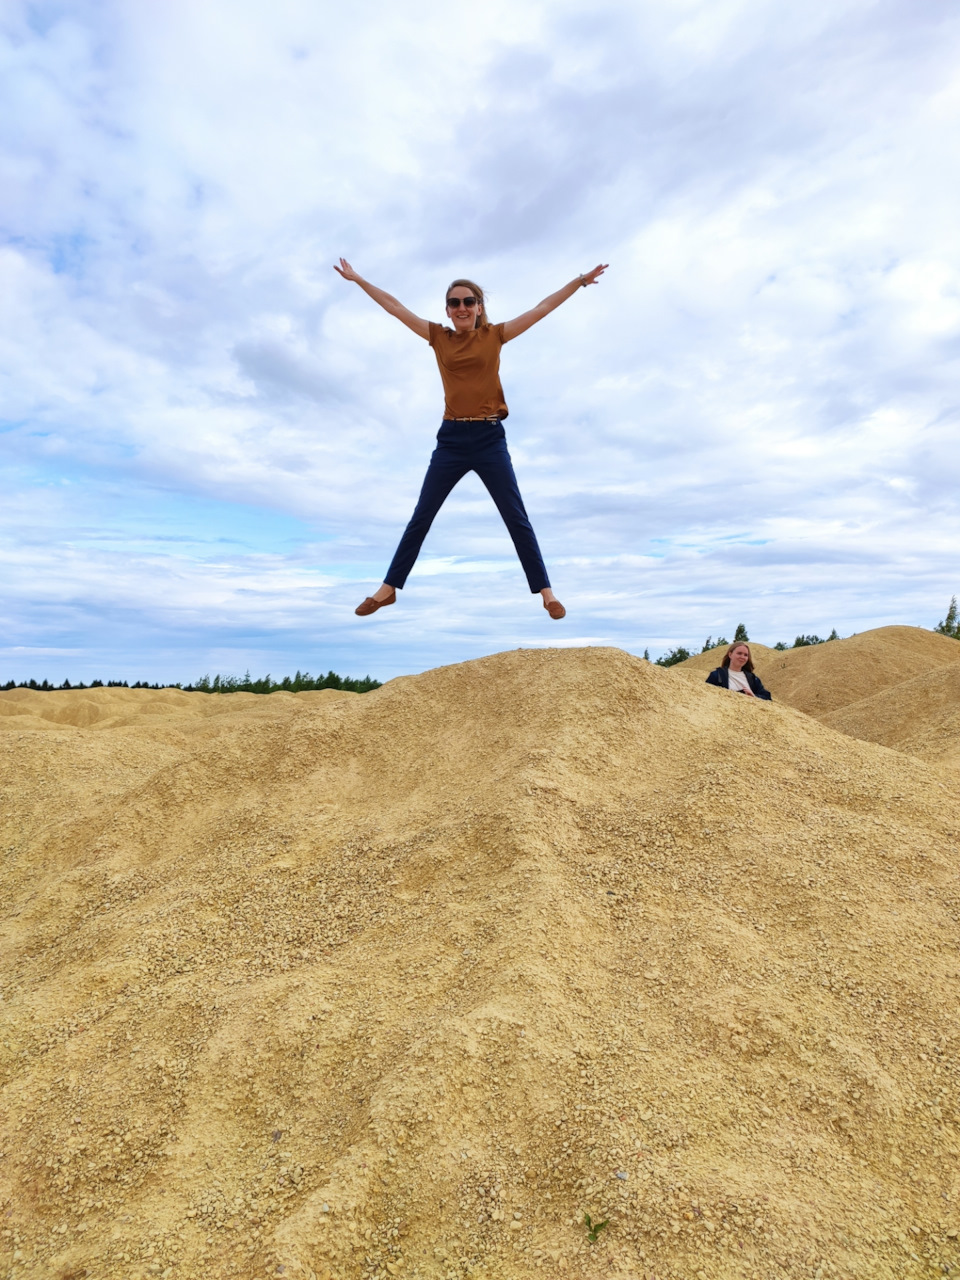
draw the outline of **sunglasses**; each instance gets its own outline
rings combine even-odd
[[[469,308],[478,304],[478,298],[471,296],[467,296],[462,299],[455,297],[447,297],[446,304],[447,308],[458,309],[462,305]]]

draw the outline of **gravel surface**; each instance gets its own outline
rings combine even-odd
[[[825,644],[780,652],[759,644],[750,644],[755,668],[775,698],[848,735],[883,745],[960,772],[960,643],[955,639],[916,627],[890,626]],[[721,662],[726,647],[702,653],[673,668],[698,683]]]
[[[761,704],[610,649],[516,651],[393,681],[371,694],[207,695],[120,689],[0,696],[0,842],[5,910],[0,945],[0,1275],[63,1280],[153,1277],[504,1278],[532,1276],[677,1280],[902,1280],[960,1269],[958,847],[960,784],[951,770],[841,733],[785,703]],[[846,660],[845,641],[823,646],[815,661]],[[777,672],[757,666],[777,697]]]

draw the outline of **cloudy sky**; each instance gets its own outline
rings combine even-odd
[[[739,621],[766,644],[811,631],[848,633],[890,623],[935,625],[960,587],[958,488],[960,9],[950,0],[520,0],[312,3],[302,0],[164,0],[163,4],[6,1],[0,10],[0,522],[3,587],[0,678],[191,680],[206,672],[400,674],[518,646],[612,644],[650,654],[732,632]],[[464,480],[440,515],[398,605],[362,621],[352,608],[379,583],[415,501],[443,406],[431,349],[331,270],[339,254],[422,316],[442,321],[447,280],[467,273],[487,287],[493,319],[507,319],[601,260],[608,274],[502,352],[510,451],[566,620],[554,624],[528,589],[504,528],[476,476]]]

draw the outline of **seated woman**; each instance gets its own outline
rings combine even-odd
[[[772,696],[755,674],[749,645],[741,642],[730,645],[719,668],[714,669],[706,678],[706,682],[732,691],[765,700],[772,700]]]

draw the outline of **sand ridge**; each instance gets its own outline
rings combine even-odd
[[[849,735],[888,746],[949,767],[960,765],[960,644],[956,639],[915,627],[888,626],[824,644],[780,651],[758,644],[750,644],[756,671],[775,698]],[[689,679],[701,679],[721,661],[726,648],[718,647],[671,668]]]
[[[140,723],[146,717],[156,722],[167,719],[176,724],[185,720],[264,711],[258,704],[264,695],[248,693],[221,695],[182,691],[173,687],[157,690],[110,687],[51,692],[17,688],[0,692],[0,732],[31,727],[113,728]],[[279,691],[272,696],[282,699],[296,699],[306,703],[327,701],[358,696],[348,691],[327,689],[293,692]]]
[[[822,717],[822,722],[851,736],[875,742],[930,761],[954,767],[960,766],[960,663],[955,662],[923,673]]]
[[[0,836],[8,913],[3,924],[0,1159],[1,1259],[15,1276],[506,1277],[529,1275],[699,1277],[905,1277],[959,1265],[957,847],[960,792],[948,773],[820,724],[786,705],[741,700],[613,649],[508,652],[339,698],[185,695],[214,705],[195,714],[192,701],[101,728],[50,725],[0,732]],[[591,1245],[582,1212],[611,1224]]]

